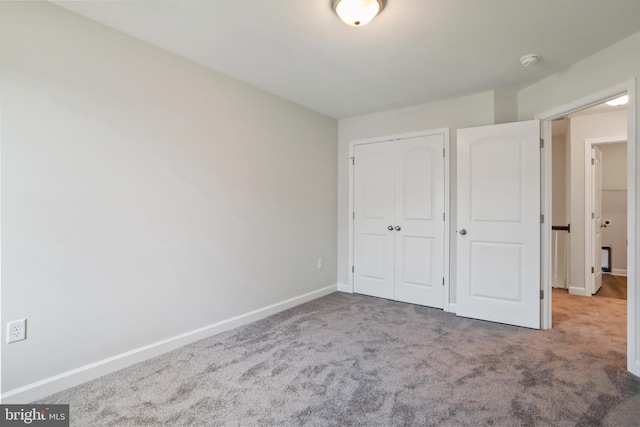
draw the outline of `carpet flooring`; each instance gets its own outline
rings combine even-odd
[[[358,295],[335,293],[243,327],[204,340],[43,399],[41,403],[70,403],[72,426],[298,426],[390,426],[394,425],[457,426],[638,426],[640,422],[640,379],[626,372],[626,302],[620,299],[576,297],[555,289],[553,295],[554,329],[540,331],[462,318],[439,310]]]

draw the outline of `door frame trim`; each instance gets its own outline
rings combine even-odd
[[[585,152],[584,163],[585,167],[584,180],[584,189],[585,199],[584,210],[585,226],[584,230],[585,242],[584,268],[585,280],[585,288],[584,295],[591,297],[595,292],[595,278],[591,271],[591,265],[594,255],[592,252],[592,240],[593,236],[592,221],[590,213],[592,201],[592,184],[591,152],[594,146],[621,143],[626,143],[628,139],[624,136],[618,137],[609,137],[585,139]],[[589,280],[585,279],[589,276]]]
[[[542,201],[543,213],[546,218],[551,218],[551,120],[558,118],[601,103],[614,98],[625,92],[629,97],[627,112],[627,154],[628,206],[627,233],[629,237],[627,257],[628,263],[627,338],[627,368],[631,373],[640,376],[640,351],[637,338],[638,331],[637,318],[640,303],[638,299],[640,295],[636,281],[636,247],[638,243],[636,236],[636,225],[638,218],[638,212],[636,208],[636,178],[637,174],[636,159],[636,94],[636,80],[632,79],[539,114],[535,118],[542,121],[542,131],[543,137],[548,143],[543,147],[542,184]],[[551,221],[545,221],[541,245],[542,269],[542,287],[544,291],[544,297],[541,304],[542,329],[550,329],[552,324],[551,313]]]
[[[443,311],[451,311],[450,302],[450,196],[451,189],[450,180],[450,128],[439,128],[437,129],[420,131],[416,132],[390,135],[379,137],[355,140],[349,142],[349,212],[354,212],[354,166],[352,160],[354,157],[354,147],[357,145],[399,140],[426,136],[439,135],[443,135],[444,141],[444,208],[445,212],[444,231],[444,276]],[[349,237],[348,248],[348,266],[354,266],[354,234],[353,216],[349,219],[348,232]],[[340,288],[341,291],[352,293],[354,292],[354,280],[353,273],[349,273],[348,285]]]

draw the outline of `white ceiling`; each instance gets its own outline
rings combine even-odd
[[[338,119],[496,89],[516,89],[524,87],[640,30],[640,0],[389,0],[381,14],[365,27],[357,28],[346,26],[334,14],[329,0],[107,0],[103,1],[53,1],[60,6],[317,111]],[[538,53],[542,59],[538,64],[523,69],[518,58],[529,53]]]

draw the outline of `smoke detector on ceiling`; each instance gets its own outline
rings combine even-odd
[[[527,67],[535,63],[539,60],[539,55],[535,54],[529,54],[524,56],[523,55],[520,59],[520,64],[521,62],[522,66]]]

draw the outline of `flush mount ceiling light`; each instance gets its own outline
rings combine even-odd
[[[611,106],[619,106],[626,105],[628,102],[628,95],[624,95],[619,97],[612,100],[606,102],[606,104],[610,105]]]
[[[529,55],[525,55],[520,58],[520,62],[522,66],[527,67],[531,65],[536,63],[539,59],[539,55],[535,54],[527,54]]]
[[[366,25],[368,23],[384,8],[385,2],[384,0],[333,0],[333,6],[335,13],[339,16],[342,21],[348,25],[357,27]]]

